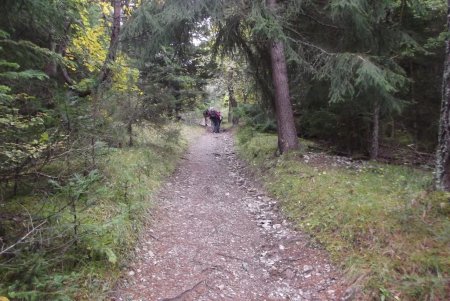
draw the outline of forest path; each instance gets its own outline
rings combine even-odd
[[[193,142],[183,161],[159,193],[151,224],[144,232],[136,249],[134,262],[130,264],[117,288],[113,300],[258,300],[339,300],[342,293],[337,270],[331,265],[324,252],[313,247],[309,238],[304,234],[293,230],[287,221],[279,214],[276,202],[265,194],[245,172],[245,166],[236,158],[232,134],[228,132],[217,134],[207,132]]]

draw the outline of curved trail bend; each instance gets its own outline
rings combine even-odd
[[[143,234],[135,252],[135,259],[124,273],[124,277],[118,286],[113,300],[183,300],[259,300],[340,300],[341,290],[338,272],[330,263],[324,252],[312,247],[309,238],[304,234],[294,231],[278,212],[276,202],[265,194],[244,172],[244,166],[235,156],[232,133],[227,132],[219,134],[205,133],[192,144],[183,161],[159,193],[152,224]]]

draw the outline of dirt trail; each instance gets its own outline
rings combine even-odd
[[[294,231],[278,212],[276,202],[259,189],[251,179],[245,176],[245,166],[236,158],[231,132],[217,134],[205,133],[191,146],[182,163],[160,192],[152,225],[143,235],[136,249],[135,260],[126,271],[113,300],[299,300],[340,300],[341,292],[338,274],[323,252],[311,246],[309,238],[304,234]]]

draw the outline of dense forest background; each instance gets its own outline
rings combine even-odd
[[[256,132],[279,133],[279,153],[283,152],[284,118],[276,114],[290,106],[280,105],[273,62],[274,54],[268,45],[283,46],[291,113],[295,127],[288,135],[315,140],[319,149],[357,159],[369,159],[398,164],[411,164],[433,170],[438,138],[445,46],[448,35],[446,24],[447,3],[442,0],[338,0],[230,1],[170,0],[0,0],[2,15],[0,19],[0,295],[29,300],[88,298],[93,292],[106,293],[109,288],[104,279],[118,277],[108,271],[120,268],[121,255],[132,246],[135,235],[130,235],[143,224],[142,208],[148,208],[147,191],[171,171],[184,147],[177,121],[189,119],[211,105],[227,108],[229,124],[244,124]]]

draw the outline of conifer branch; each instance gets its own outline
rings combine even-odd
[[[320,25],[331,28],[335,29],[342,30],[342,28],[337,26],[325,23],[324,23],[316,18],[308,14],[304,13],[300,13],[301,16],[304,16],[310,19]]]

